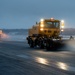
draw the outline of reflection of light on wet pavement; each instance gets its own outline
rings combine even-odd
[[[44,65],[48,65],[46,66],[52,67],[63,70],[68,71],[70,71],[75,72],[75,67],[67,64],[68,63],[54,61],[52,59],[51,61],[45,58],[38,57],[34,57],[22,54],[20,55],[15,55],[22,58],[27,59],[30,61],[36,61],[34,62]],[[72,63],[72,65],[73,65],[73,64]]]
[[[49,62],[46,60],[48,59],[37,57],[35,59],[37,63],[44,64],[45,65],[49,65]]]
[[[75,67],[71,66],[70,67],[67,63],[59,62],[52,62],[51,60],[51,62],[44,58],[36,57],[35,56],[35,61],[38,63],[45,65],[52,66],[66,71],[71,71],[75,72]]]
[[[75,72],[75,67],[73,66],[69,66],[68,64],[61,62],[57,62],[58,69],[59,68],[63,70],[70,71],[71,71]]]
[[[57,66],[61,69],[66,70],[68,70],[68,68],[67,64],[61,62],[57,62]]]

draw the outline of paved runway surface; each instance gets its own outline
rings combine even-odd
[[[0,41],[0,75],[75,75],[75,53],[74,42],[70,42],[66,43],[69,44],[64,48],[60,49],[57,51],[47,51],[44,49],[34,48],[34,49],[29,47],[27,43],[25,42],[7,41]]]

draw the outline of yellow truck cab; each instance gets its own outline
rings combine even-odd
[[[59,39],[59,41],[61,37],[59,37],[61,31],[60,26],[60,20],[54,19],[55,18],[51,18],[49,19],[41,19],[39,23],[37,23],[30,29],[29,29],[28,33],[28,37],[27,38],[29,46],[32,47],[39,46],[41,48],[45,48],[50,49],[50,47],[55,45],[57,42],[56,42],[52,39],[57,39],[55,40]],[[53,45],[53,43],[54,43],[54,44]]]

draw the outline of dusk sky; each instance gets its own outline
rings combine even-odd
[[[52,17],[56,19],[63,20],[65,21],[65,27],[68,28],[75,28],[75,0],[0,0],[0,29],[24,29],[28,28],[27,29],[33,26],[36,22],[36,21],[39,22],[41,18],[50,18]]]

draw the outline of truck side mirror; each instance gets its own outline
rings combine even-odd
[[[36,23],[37,25],[37,22]]]

